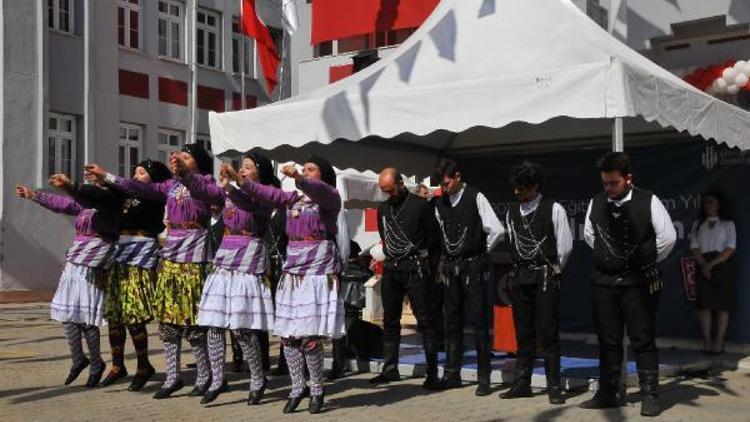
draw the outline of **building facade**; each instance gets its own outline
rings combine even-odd
[[[147,157],[164,161],[170,153],[193,141],[211,148],[207,113],[253,108],[290,94],[290,83],[281,82],[275,93],[268,94],[261,77],[253,40],[240,34],[240,0],[3,0],[1,10],[3,58],[2,69],[2,155],[0,213],[0,289],[49,289],[55,286],[66,250],[73,238],[72,219],[53,214],[32,203],[15,198],[14,189],[16,182],[47,190],[47,178],[53,173],[64,172],[80,182],[84,163],[97,162],[120,175],[131,175],[136,163]],[[283,40],[279,0],[257,0],[258,11],[281,48]]]

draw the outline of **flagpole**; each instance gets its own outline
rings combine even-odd
[[[284,77],[284,73],[286,53],[286,37],[287,31],[284,29],[282,32],[281,58],[280,64],[279,75],[278,93],[278,97],[277,101],[283,100]]]
[[[196,134],[197,84],[197,38],[196,34],[197,28],[197,9],[196,4],[197,0],[190,0],[190,6],[191,24],[189,26],[191,44],[190,45],[191,52],[190,53],[191,58],[190,62],[191,76],[191,85],[190,124],[189,143],[196,143]]]

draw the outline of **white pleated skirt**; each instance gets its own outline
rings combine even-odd
[[[339,282],[335,276],[325,275],[308,275],[301,277],[285,273],[276,293],[276,314],[274,334],[283,338],[326,337],[331,338],[339,338],[345,334],[344,310],[343,303],[339,296]]]
[[[104,307],[105,299],[103,287],[103,274],[102,270],[67,262],[65,266],[50,306],[51,319],[65,323],[69,322],[100,326],[104,324]],[[97,281],[97,276],[102,278]]]
[[[198,325],[212,327],[234,329],[248,329],[270,331],[274,329],[274,309],[271,290],[262,276],[220,268],[216,268],[207,278],[202,292],[197,321]]]

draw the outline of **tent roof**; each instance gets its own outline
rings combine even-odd
[[[609,133],[612,117],[639,117],[640,123],[626,123],[626,129],[640,133],[653,133],[667,127],[743,149],[750,148],[750,113],[698,90],[636,52],[607,33],[568,0],[443,0],[419,30],[388,57],[352,76],[317,90],[252,110],[209,114],[212,144],[216,153],[257,147],[290,157],[290,147],[337,143],[329,152],[329,158],[340,167],[376,168],[375,152],[397,147],[402,160],[414,169],[431,167],[440,155],[513,143],[533,149],[552,139],[581,140]],[[351,148],[355,157],[348,156],[344,149]]]

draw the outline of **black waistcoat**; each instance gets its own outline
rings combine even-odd
[[[470,186],[465,185],[461,198],[457,205],[453,208],[448,194],[444,194],[435,202],[441,221],[441,242],[443,253],[450,257],[459,257],[466,258],[485,253],[487,246],[487,235],[484,231],[477,205],[477,197],[479,191]]]
[[[595,236],[593,253],[594,265],[593,282],[600,285],[632,285],[646,282],[643,276],[644,272],[655,265],[657,259],[656,236],[651,219],[651,209],[652,193],[644,190],[633,188],[631,200],[618,207],[608,201],[605,193],[601,193],[593,199],[590,220],[593,227]]]
[[[535,211],[523,217],[520,210],[522,205],[515,203],[509,207],[509,217],[513,232],[511,248],[511,257],[514,264],[522,266],[536,266],[553,264],[557,262],[557,241],[552,218],[554,202],[544,196]],[[541,246],[533,256],[522,256],[518,251],[529,251],[533,244],[541,241]]]

